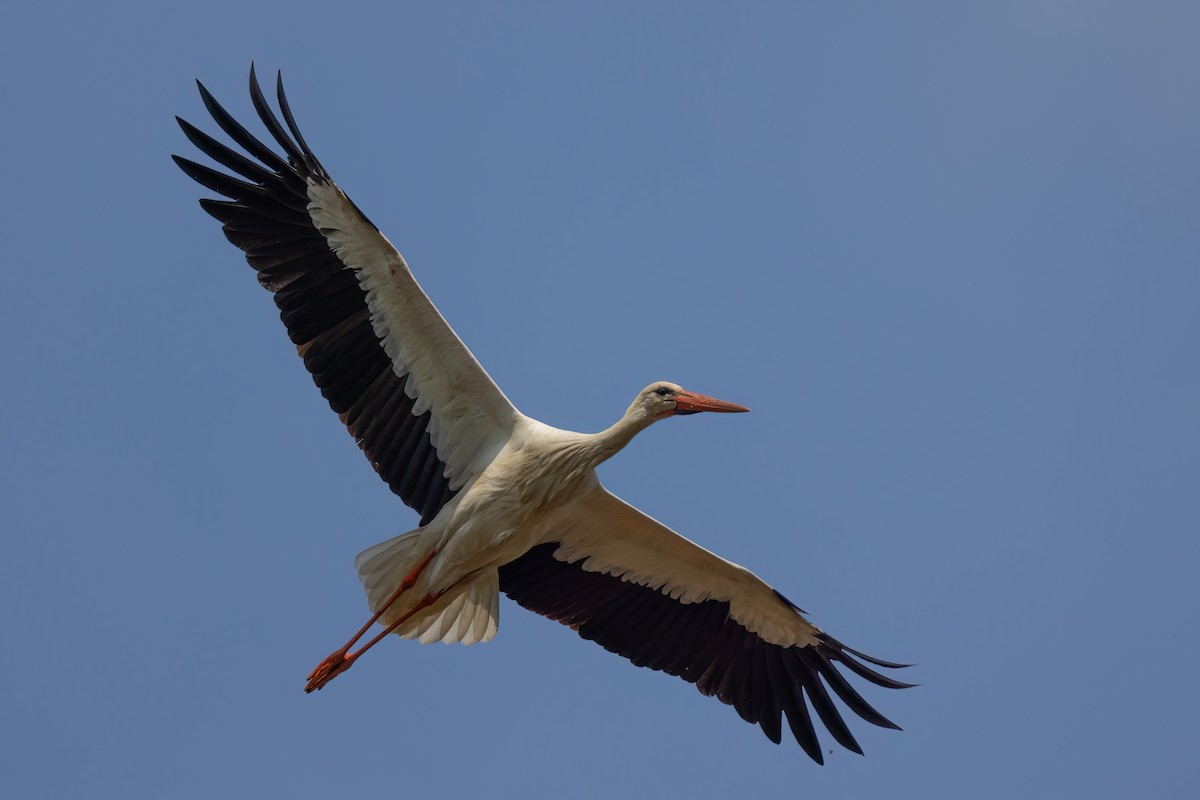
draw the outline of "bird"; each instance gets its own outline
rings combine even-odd
[[[317,386],[384,482],[420,516],[418,527],[367,549],[354,560],[372,615],[353,638],[318,664],[308,677],[305,692],[320,690],[390,633],[422,642],[488,642],[498,631],[500,593],[642,667],[680,677],[729,706],[778,745],[785,719],[796,742],[816,763],[825,763],[813,715],[840,746],[863,753],[832,696],[869,724],[900,729],[868,703],[840,670],[887,689],[913,686],[879,672],[910,666],[874,658],[849,647],[807,620],[800,608],[749,570],[702,548],[604,489],[595,470],[654,422],[703,412],[740,413],[750,409],[659,380],[639,391],[619,421],[597,434],[558,429],[522,414],[503,393],[430,301],[399,252],[332,179],[301,135],[285,95],[281,71],[276,78],[277,116],[250,65],[249,92],[257,116],[280,150],[269,148],[223,108],[201,82],[196,81],[204,107],[232,147],[176,116],[185,138],[223,170],[173,155],[185,174],[221,198],[199,200],[274,297],[286,330]],[[377,623],[382,630],[355,650]]]

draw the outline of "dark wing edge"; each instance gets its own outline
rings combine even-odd
[[[277,80],[277,99],[288,130],[278,120],[265,98],[251,65],[250,88],[252,102],[263,124],[286,154],[286,161],[247,131],[197,82],[202,101],[215,122],[245,154],[230,148],[180,118],[176,118],[189,142],[239,178],[175,155],[173,160],[190,178],[227,199],[201,199],[201,208],[222,223],[226,238],[243,251],[263,287],[271,291],[289,335],[323,396],[340,418],[383,480],[427,524],[455,494],[429,434],[430,412],[413,415],[415,400],[406,393],[407,375],[397,373],[373,327],[366,294],[353,271],[338,258],[309,215],[307,183],[333,183],[300,134],[285,96],[281,74]]]
[[[554,558],[558,542],[537,545],[519,558],[499,568],[501,590],[521,606],[563,624],[640,667],[666,672],[696,685],[700,692],[732,706],[745,721],[759,725],[770,740],[780,744],[784,717],[800,747],[818,764],[825,763],[809,707],[838,743],[856,753],[863,753],[833,701],[829,689],[855,714],[874,725],[899,730],[898,726],[871,707],[838,670],[836,662],[872,684],[893,689],[913,686],[882,675],[854,658],[888,669],[908,666],[874,659],[849,648],[823,632],[817,632],[817,645],[791,648],[768,643],[731,618],[729,603],[710,599],[686,605],[657,590],[599,572],[584,571],[581,560],[571,564]],[[794,608],[782,595],[779,600]]]

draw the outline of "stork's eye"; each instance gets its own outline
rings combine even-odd
[[[671,392],[671,390],[665,387],[655,390],[655,394],[661,397],[667,397]]]

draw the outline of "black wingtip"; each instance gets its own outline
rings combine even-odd
[[[896,689],[912,688],[916,685],[896,680],[880,674],[859,662],[845,652],[839,652],[833,649],[832,656],[857,675],[881,687]]]
[[[200,177],[204,177],[203,171],[205,168],[201,165],[184,157],[173,154],[171,157],[174,163],[186,174],[194,180],[196,180],[204,185],[202,181],[200,181]],[[210,188],[206,184],[206,188]]]
[[[229,116],[213,95],[200,80],[196,81],[198,91],[201,97],[202,102],[209,113],[220,123],[220,116]]]
[[[249,90],[253,99],[256,95],[261,98],[263,95],[262,89],[256,73],[255,63],[252,59],[250,66],[249,75]]]
[[[826,633],[822,632],[822,636],[828,643],[870,663],[884,668],[893,669],[901,669],[908,668],[915,665],[905,663],[891,662],[873,657],[848,646]]]
[[[294,168],[308,169],[309,167],[299,146],[289,137],[267,101],[252,66],[249,83],[249,87],[252,103],[262,122],[280,147],[286,152],[290,162]]]
[[[315,156],[302,135],[292,113],[284,88],[281,69],[277,73],[276,87],[277,101],[285,122],[288,128],[299,147],[308,168],[312,172],[322,176],[328,175]]]

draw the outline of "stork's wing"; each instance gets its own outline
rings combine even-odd
[[[887,669],[905,666],[872,658],[847,647],[808,622],[794,605],[748,570],[721,558],[667,528],[598,486],[562,514],[560,540],[537,546],[499,570],[501,589],[522,606],[574,628],[579,634],[642,666],[676,675],[696,685],[700,691],[733,706],[746,721],[758,724],[773,742],[781,741],[781,715],[785,715],[798,744],[818,763],[824,763],[808,705],[839,743],[856,753],[862,752],[831,698],[827,685],[851,710],[868,722],[887,728],[898,727],[870,706],[838,671],[835,661],[871,683],[895,689],[910,686],[879,674],[853,657]]]
[[[389,487],[428,522],[461,486],[483,469],[508,438],[518,413],[423,293],[400,254],[329,177],[297,129],[279,79],[278,100],[290,137],[266,102],[251,67],[250,94],[262,122],[286,155],[286,161],[249,133],[198,83],[204,104],[222,130],[248,155],[241,154],[179,119],[186,137],[208,156],[246,181],[176,156],[174,161],[197,182],[229,199],[200,201],[204,210],[222,222],[226,237],[244,252],[263,286],[273,292],[284,324],[318,387]]]

